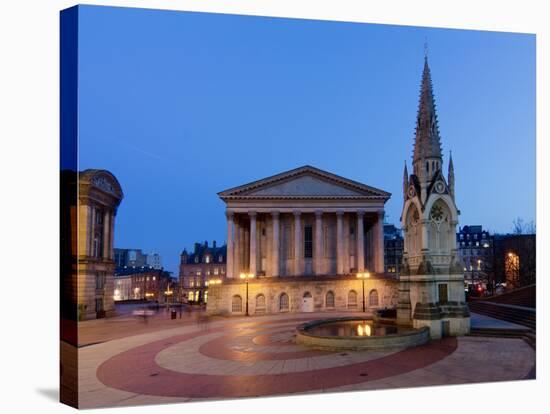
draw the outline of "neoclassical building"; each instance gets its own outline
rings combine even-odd
[[[383,225],[384,205],[391,195],[387,192],[310,166],[305,166],[220,192],[219,196],[226,204],[227,230],[227,262],[226,277],[221,286],[209,285],[208,310],[213,313],[220,312],[238,314],[246,312],[245,283],[241,278],[241,274],[254,275],[248,282],[249,313],[291,312],[356,309],[362,306],[363,296],[362,281],[357,278],[356,274],[368,272],[370,276],[366,281],[365,299],[371,308],[388,307],[396,304],[397,291],[393,280],[384,276],[384,252]]]
[[[449,160],[447,180],[443,174],[443,161],[440,137],[430,71],[426,55],[424,64],[413,154],[413,172],[410,176],[405,163],[403,182],[403,193],[404,199],[401,220],[404,237],[403,265],[399,280],[399,301],[397,309],[398,323],[412,323],[414,327],[429,326],[432,339],[447,335],[461,335],[469,332],[470,322],[468,306],[465,302],[464,279],[463,268],[460,263],[456,242],[456,229],[459,211],[455,203],[454,169],[451,156]]]
[[[115,176],[105,170],[90,169],[78,173],[78,188],[77,241],[77,303],[80,320],[100,318],[108,316],[114,312],[114,272],[115,268],[113,242],[114,238],[114,226],[117,209],[123,197],[121,186]]]

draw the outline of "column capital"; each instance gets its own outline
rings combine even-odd
[[[318,218],[322,217],[323,211],[321,210],[316,210],[315,213],[315,217]]]
[[[257,216],[257,212],[255,211],[249,211],[248,213],[249,217],[254,218]]]
[[[227,219],[232,219],[234,216],[234,212],[232,211],[226,211],[226,214],[225,212]]]
[[[384,210],[379,210],[381,211],[377,211],[377,215],[379,219],[383,219],[385,211],[384,213]]]
[[[344,211],[342,210],[338,210],[337,209],[336,214],[339,217],[343,217],[344,213]]]
[[[300,210],[294,210],[293,213],[295,217],[299,218],[301,215],[302,214]]]
[[[357,210],[356,213],[358,217],[363,217],[365,215],[365,211],[363,210]]]
[[[272,210],[274,211],[271,211],[271,214],[273,218],[278,218],[280,214],[280,212],[276,210]]]

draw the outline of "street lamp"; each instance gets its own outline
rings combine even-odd
[[[240,278],[245,280],[246,284],[246,308],[245,315],[249,317],[249,313],[248,308],[249,310],[248,301],[248,285],[249,279],[251,279],[255,277],[256,276],[252,273],[247,274],[245,273],[241,273],[240,276]]]
[[[364,291],[365,283],[365,279],[369,278],[370,277],[370,273],[368,272],[364,272],[366,273],[357,273],[357,278],[361,279],[362,281],[362,290],[363,308],[363,312],[367,311],[366,310],[365,301],[365,289]]]

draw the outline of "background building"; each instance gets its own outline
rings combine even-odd
[[[456,241],[460,263],[464,270],[465,282],[469,286],[469,290],[474,290],[477,286],[486,289],[489,283],[490,273],[493,266],[493,238],[488,231],[484,230],[481,225],[466,225],[459,229],[456,235]]]
[[[208,288],[208,283],[209,279],[216,279],[225,278],[226,270],[227,249],[226,245],[218,247],[215,240],[210,247],[206,240],[203,244],[195,243],[193,252],[189,254],[185,248],[180,257],[180,268],[179,277],[182,299],[195,302],[202,303],[207,302]]]
[[[400,272],[403,255],[404,242],[401,229],[392,224],[384,224],[384,263],[385,273],[396,274],[397,276]]]
[[[114,249],[116,268],[133,267],[141,267],[147,265],[147,255],[143,253],[141,249],[126,249],[116,248]]]
[[[179,290],[177,287],[177,281],[171,277],[171,273],[160,269],[156,269],[146,266],[138,267],[130,267],[118,269],[115,275],[115,287],[114,294],[115,300],[142,300],[153,301],[161,303],[177,301],[177,294]]]
[[[114,282],[114,292],[113,297],[115,302],[120,301],[133,300],[132,289],[132,280],[131,275],[119,275],[115,273]]]
[[[146,255],[146,264],[150,267],[154,268],[155,269],[161,269],[162,267],[162,261],[161,257],[158,253],[152,252],[152,253]]]

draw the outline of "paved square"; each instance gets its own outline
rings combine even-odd
[[[325,314],[293,314],[247,318],[216,319],[207,324],[194,324],[191,319],[151,324],[149,332],[89,345],[79,348],[79,406],[84,408],[213,399],[262,396],[312,392],[328,392],[513,380],[533,377],[535,352],[526,342],[517,338],[472,337],[446,338],[415,348],[365,351],[330,352],[315,350],[293,343],[294,328],[305,321],[325,317]]]

